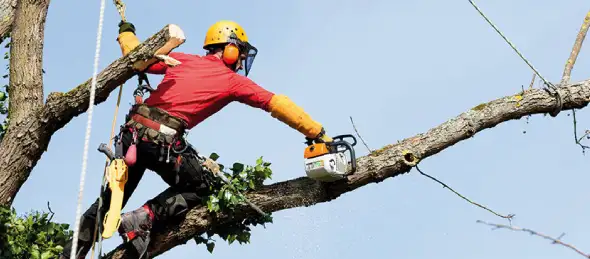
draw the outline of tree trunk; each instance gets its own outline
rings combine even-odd
[[[558,100],[542,89],[531,89],[515,95],[502,98],[481,104],[438,126],[424,133],[387,146],[368,155],[357,159],[357,172],[342,181],[323,184],[305,177],[300,178],[265,186],[257,191],[247,194],[249,199],[267,213],[296,207],[309,206],[319,203],[331,201],[344,193],[349,192],[372,183],[378,183],[385,180],[408,172],[420,161],[475,135],[476,133],[510,120],[519,119],[527,115],[547,113],[554,111]],[[174,222],[152,232],[149,250],[152,256],[157,256],[178,245],[184,244],[194,237],[204,233],[215,224],[222,224],[231,220],[238,220],[242,218],[213,218],[207,211],[206,207],[198,206],[189,211],[180,223]],[[559,88],[564,110],[584,108],[590,101],[590,79],[582,82],[568,85]],[[109,253],[105,258],[115,259],[132,258],[122,245]],[[246,206],[241,212],[245,215],[252,215],[256,212]]]
[[[11,37],[10,60],[10,72],[8,93],[9,93],[9,116],[10,121],[18,121],[25,119],[43,105],[43,74],[42,70],[43,62],[44,30],[49,4],[49,0],[20,0],[17,5]]]
[[[28,177],[32,169],[46,149],[53,134],[67,124],[70,120],[86,111],[88,107],[91,84],[91,78],[84,83],[66,93],[50,93],[44,106],[28,114],[24,120],[12,121],[0,146],[0,205],[9,205]],[[105,101],[111,92],[126,81],[135,75],[134,64],[152,59],[154,53],[180,44],[185,41],[181,30],[175,25],[169,25],[147,40],[130,53],[112,63],[104,70],[97,75],[97,82],[95,96],[95,104],[99,104]],[[25,102],[31,101],[25,97]],[[10,109],[15,109],[11,105]]]
[[[10,65],[10,78],[8,90],[9,96],[9,119],[18,124],[22,119],[27,119],[43,105],[43,86],[42,63],[44,36],[44,28],[49,2],[45,0],[24,0],[17,3],[13,27],[11,34],[12,42],[10,50],[11,54]],[[28,159],[29,155],[24,153],[22,157],[9,156],[16,146],[12,145],[15,135],[22,134],[10,126],[0,146],[3,169],[12,170],[20,167],[32,169],[33,162]],[[19,188],[27,177],[19,177],[13,174],[0,174],[0,192],[18,189],[13,183],[19,183]],[[21,144],[22,145],[37,146],[33,139]],[[0,199],[4,201],[10,201],[13,197]],[[10,180],[5,177],[16,178]]]

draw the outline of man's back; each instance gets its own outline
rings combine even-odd
[[[189,129],[193,127],[218,111],[232,101],[237,101],[268,111],[268,104],[274,94],[260,87],[249,79],[238,74],[226,67],[219,58],[212,56],[201,56],[177,52],[173,52],[168,55],[182,63],[175,67],[167,67],[162,61],[153,65],[145,72],[155,74],[166,74],[157,88],[144,102],[149,105],[160,108],[186,121]]]

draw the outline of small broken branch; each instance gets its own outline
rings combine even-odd
[[[456,191],[441,181],[425,173],[416,165],[416,168],[419,173],[435,181],[443,186],[443,188],[447,188],[458,196],[470,203],[481,208],[486,210],[499,217],[507,219],[510,221],[516,215],[514,214],[502,215],[488,208],[487,207],[472,201]]]
[[[561,85],[565,85],[569,83],[571,76],[571,72],[576,61],[581,48],[586,36],[590,23],[590,10],[586,15],[579,32],[574,43],[572,50],[568,59],[566,62],[565,68],[562,76]]]
[[[532,89],[536,78],[536,74],[534,72],[533,74],[530,85],[529,84],[529,89]]]
[[[51,215],[48,221],[51,221],[55,213],[53,212],[50,206],[50,202],[48,200],[47,205],[48,209],[51,214]]]
[[[475,222],[484,224],[495,227],[491,230],[503,228],[515,231],[529,232],[532,235],[536,235],[549,240],[553,241],[552,244],[559,244],[563,246],[567,247],[573,250],[577,253],[587,258],[590,258],[590,254],[587,254],[578,249],[574,246],[570,244],[566,243],[565,243],[560,240],[565,234],[561,234],[558,238],[554,238],[544,234],[534,231],[530,229],[523,228],[498,224],[485,222],[485,221],[478,220]]]

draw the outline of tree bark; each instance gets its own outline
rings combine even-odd
[[[11,31],[10,65],[10,72],[8,92],[9,94],[9,117],[10,121],[18,121],[25,119],[43,105],[43,74],[42,70],[43,62],[44,31],[46,18],[50,0],[22,0],[17,4],[12,32]]]
[[[13,199],[46,149],[53,134],[64,126],[75,117],[86,111],[88,107],[91,84],[91,79],[66,93],[50,93],[44,106],[28,115],[27,119],[11,122],[0,146],[0,205],[10,205]],[[132,52],[110,64],[107,68],[98,74],[95,96],[95,104],[99,104],[105,101],[113,90],[135,75],[133,66],[139,62],[143,62],[152,58],[154,53],[164,48],[180,45],[185,40],[181,30],[175,25],[168,25],[160,31],[135,48]],[[179,33],[182,39],[176,38]]]
[[[17,2],[17,0],[0,0],[0,36],[2,36],[6,35],[11,32],[13,21],[14,19]]]
[[[344,180],[330,184],[322,183],[303,177],[266,186],[246,195],[250,200],[259,206],[267,213],[296,207],[309,206],[319,203],[331,201],[344,193],[349,192],[372,183],[378,183],[385,180],[408,172],[420,161],[475,135],[477,132],[494,127],[501,123],[534,114],[549,113],[555,110],[557,102],[555,98],[542,89],[530,89],[515,95],[501,98],[476,106],[454,118],[449,120],[426,132],[387,146],[373,152],[367,156],[357,158],[357,172],[349,176]],[[201,235],[215,224],[221,224],[233,219],[221,218],[213,218],[207,211],[206,207],[198,206],[189,211],[179,222],[169,223],[161,229],[155,229],[152,235],[149,251],[152,256],[157,256],[174,247],[185,243],[195,236]],[[563,110],[584,108],[590,101],[590,79],[558,88],[563,101]],[[122,245],[109,253],[105,258],[117,259],[124,258],[132,258]],[[245,206],[242,217],[255,212]]]

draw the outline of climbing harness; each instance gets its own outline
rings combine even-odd
[[[517,49],[511,41],[507,39],[507,38],[488,18],[472,0],[468,0],[470,3],[478,12],[493,28],[509,45],[528,66],[533,70],[535,74],[539,76],[544,83],[548,88],[544,89],[552,96],[556,98],[557,103],[554,111],[549,114],[553,117],[557,116],[561,111],[563,107],[563,102],[562,98],[554,85],[546,80],[535,68]],[[548,90],[551,89],[552,91]]]
[[[99,58],[103,24],[104,18],[105,0],[101,0],[101,1],[98,30],[96,40],[96,45],[94,63],[94,67],[87,113],[88,113],[87,125],[85,139],[83,154],[82,171],[81,171],[79,192],[76,213],[75,228],[73,236],[73,244],[70,257],[74,259],[77,249],[77,244],[79,232],[79,226],[81,217],[80,213],[82,202],[87,164],[89,140],[91,132],[91,126],[93,111],[98,70],[98,64]]]

